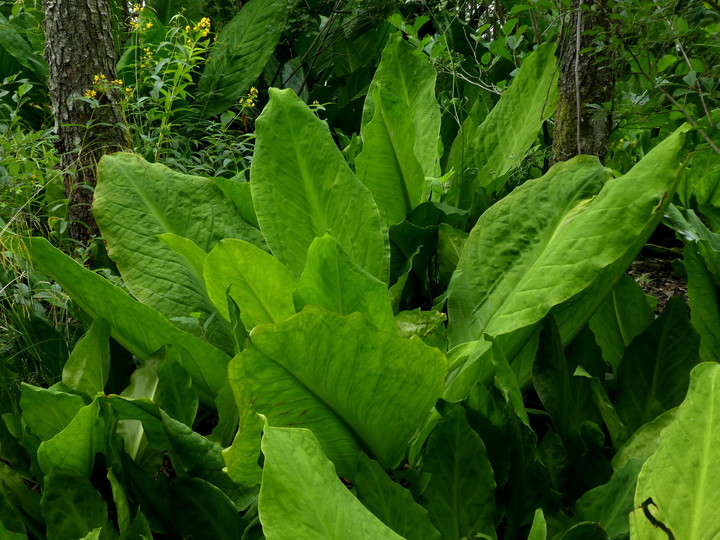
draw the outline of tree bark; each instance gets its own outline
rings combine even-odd
[[[615,90],[615,80],[611,56],[607,49],[596,56],[592,51],[585,53],[580,52],[606,42],[611,26],[610,13],[605,0],[573,0],[570,26],[561,38],[562,48],[558,103],[555,116],[553,150],[553,163],[567,160],[578,154],[589,154],[598,156],[603,163],[608,149],[608,140],[611,129],[611,115],[600,108],[588,106],[595,105],[599,107],[613,99]],[[601,30],[590,35],[582,33],[590,30]]]
[[[49,67],[49,84],[57,137],[56,147],[60,156],[60,165],[64,174],[65,192],[69,200],[68,215],[70,237],[85,245],[99,232],[91,211],[96,177],[96,164],[104,154],[132,148],[132,143],[127,129],[121,104],[122,90],[117,83],[111,84],[117,77],[109,0],[44,0],[46,42],[45,53]],[[82,99],[94,87],[99,106]]]

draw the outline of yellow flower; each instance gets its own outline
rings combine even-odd
[[[257,98],[258,94],[258,90],[254,87],[251,87],[249,91],[249,96],[252,98]]]
[[[190,32],[192,30],[191,26],[187,25],[185,28],[186,33],[187,32]]]
[[[144,64],[140,64],[140,68],[143,69],[147,67],[147,65],[143,63]]]
[[[314,105],[320,105],[319,101],[317,100],[315,100],[311,103]]]
[[[88,98],[95,98],[97,94],[98,93],[94,90],[90,89],[85,92],[85,97]]]
[[[251,98],[249,98],[245,100],[245,104],[250,107],[254,107],[255,103],[254,102]]]
[[[200,21],[197,26],[199,28],[209,28],[210,26],[210,19],[206,17],[203,17]]]
[[[110,82],[113,84],[120,85],[120,87],[123,83],[123,81],[119,79],[116,79]]]
[[[153,23],[149,22],[147,24],[146,22],[145,29],[151,29],[153,27]]]
[[[133,92],[133,89],[129,87],[126,87],[125,90],[125,92],[129,94]]]

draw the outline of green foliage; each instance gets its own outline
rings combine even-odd
[[[26,226],[2,231],[8,261],[27,270],[3,289],[4,300],[23,300],[28,312],[50,319],[47,303],[71,297],[87,330],[81,339],[47,356],[46,377],[23,384],[17,407],[7,407],[0,418],[0,531],[7,536],[42,538],[258,537],[277,538],[651,538],[666,528],[679,538],[713,533],[714,387],[716,351],[720,265],[715,163],[701,151],[681,179],[686,148],[706,144],[700,133],[672,122],[636,153],[607,167],[584,155],[541,172],[536,152],[539,132],[553,110],[555,75],[554,46],[530,44],[554,24],[537,17],[543,5],[512,2],[479,25],[479,6],[446,11],[429,2],[425,19],[417,3],[401,3],[391,25],[363,26],[384,11],[374,2],[316,2],[285,12],[289,4],[248,2],[221,31],[204,17],[204,4],[190,3],[183,21],[178,3],[163,1],[134,13],[122,69],[129,91],[126,107],[145,158],[174,165],[181,173],[129,153],[103,158],[94,211],[118,277],[84,268]],[[665,215],[680,239],[689,286],[689,318],[682,300],[671,300],[661,315],[625,271]],[[247,138],[264,87],[280,78],[257,122],[257,140],[246,182]],[[477,81],[448,78],[474,65],[500,99],[479,91]],[[208,164],[189,153],[214,142],[220,146]],[[98,93],[117,83],[98,76],[87,88]],[[2,350],[18,355],[9,339]],[[259,21],[274,21],[271,33]]]

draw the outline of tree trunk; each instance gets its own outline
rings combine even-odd
[[[56,147],[60,155],[60,165],[64,175],[65,191],[69,201],[68,215],[70,237],[86,245],[92,237],[99,234],[91,209],[96,178],[96,164],[104,154],[132,148],[120,102],[123,90],[118,82],[113,83],[117,78],[109,0],[44,0],[46,42],[45,53],[49,67],[50,94],[55,120],[55,128],[58,138]],[[89,95],[98,101],[98,105],[79,99]]]
[[[586,48],[594,48],[600,43],[607,43],[611,23],[609,10],[605,0],[573,0],[572,5],[571,25],[561,38],[562,48],[558,103],[555,117],[553,151],[553,163],[566,160],[581,153],[595,155],[603,162],[607,153],[611,124],[611,115],[600,107],[614,98],[615,84],[611,55],[606,49],[596,56],[593,52],[581,53]],[[590,36],[582,32],[594,30]],[[598,56],[603,56],[604,60],[598,60]]]

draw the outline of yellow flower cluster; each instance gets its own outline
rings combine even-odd
[[[251,87],[246,97],[242,97],[238,102],[245,107],[255,107],[255,101],[258,96],[258,91],[256,87]]]
[[[193,30],[197,32],[202,31],[201,37],[207,37],[209,33],[211,24],[210,19],[204,16],[196,26]],[[186,26],[186,30],[190,29]]]
[[[112,89],[113,87],[121,89],[123,86],[123,81],[120,79],[115,79],[108,82],[106,75],[102,74],[97,74],[92,77],[91,87],[84,93],[85,97],[93,99],[97,97],[98,93],[102,94]],[[126,94],[130,94],[134,91],[129,87],[125,87],[124,90]]]

